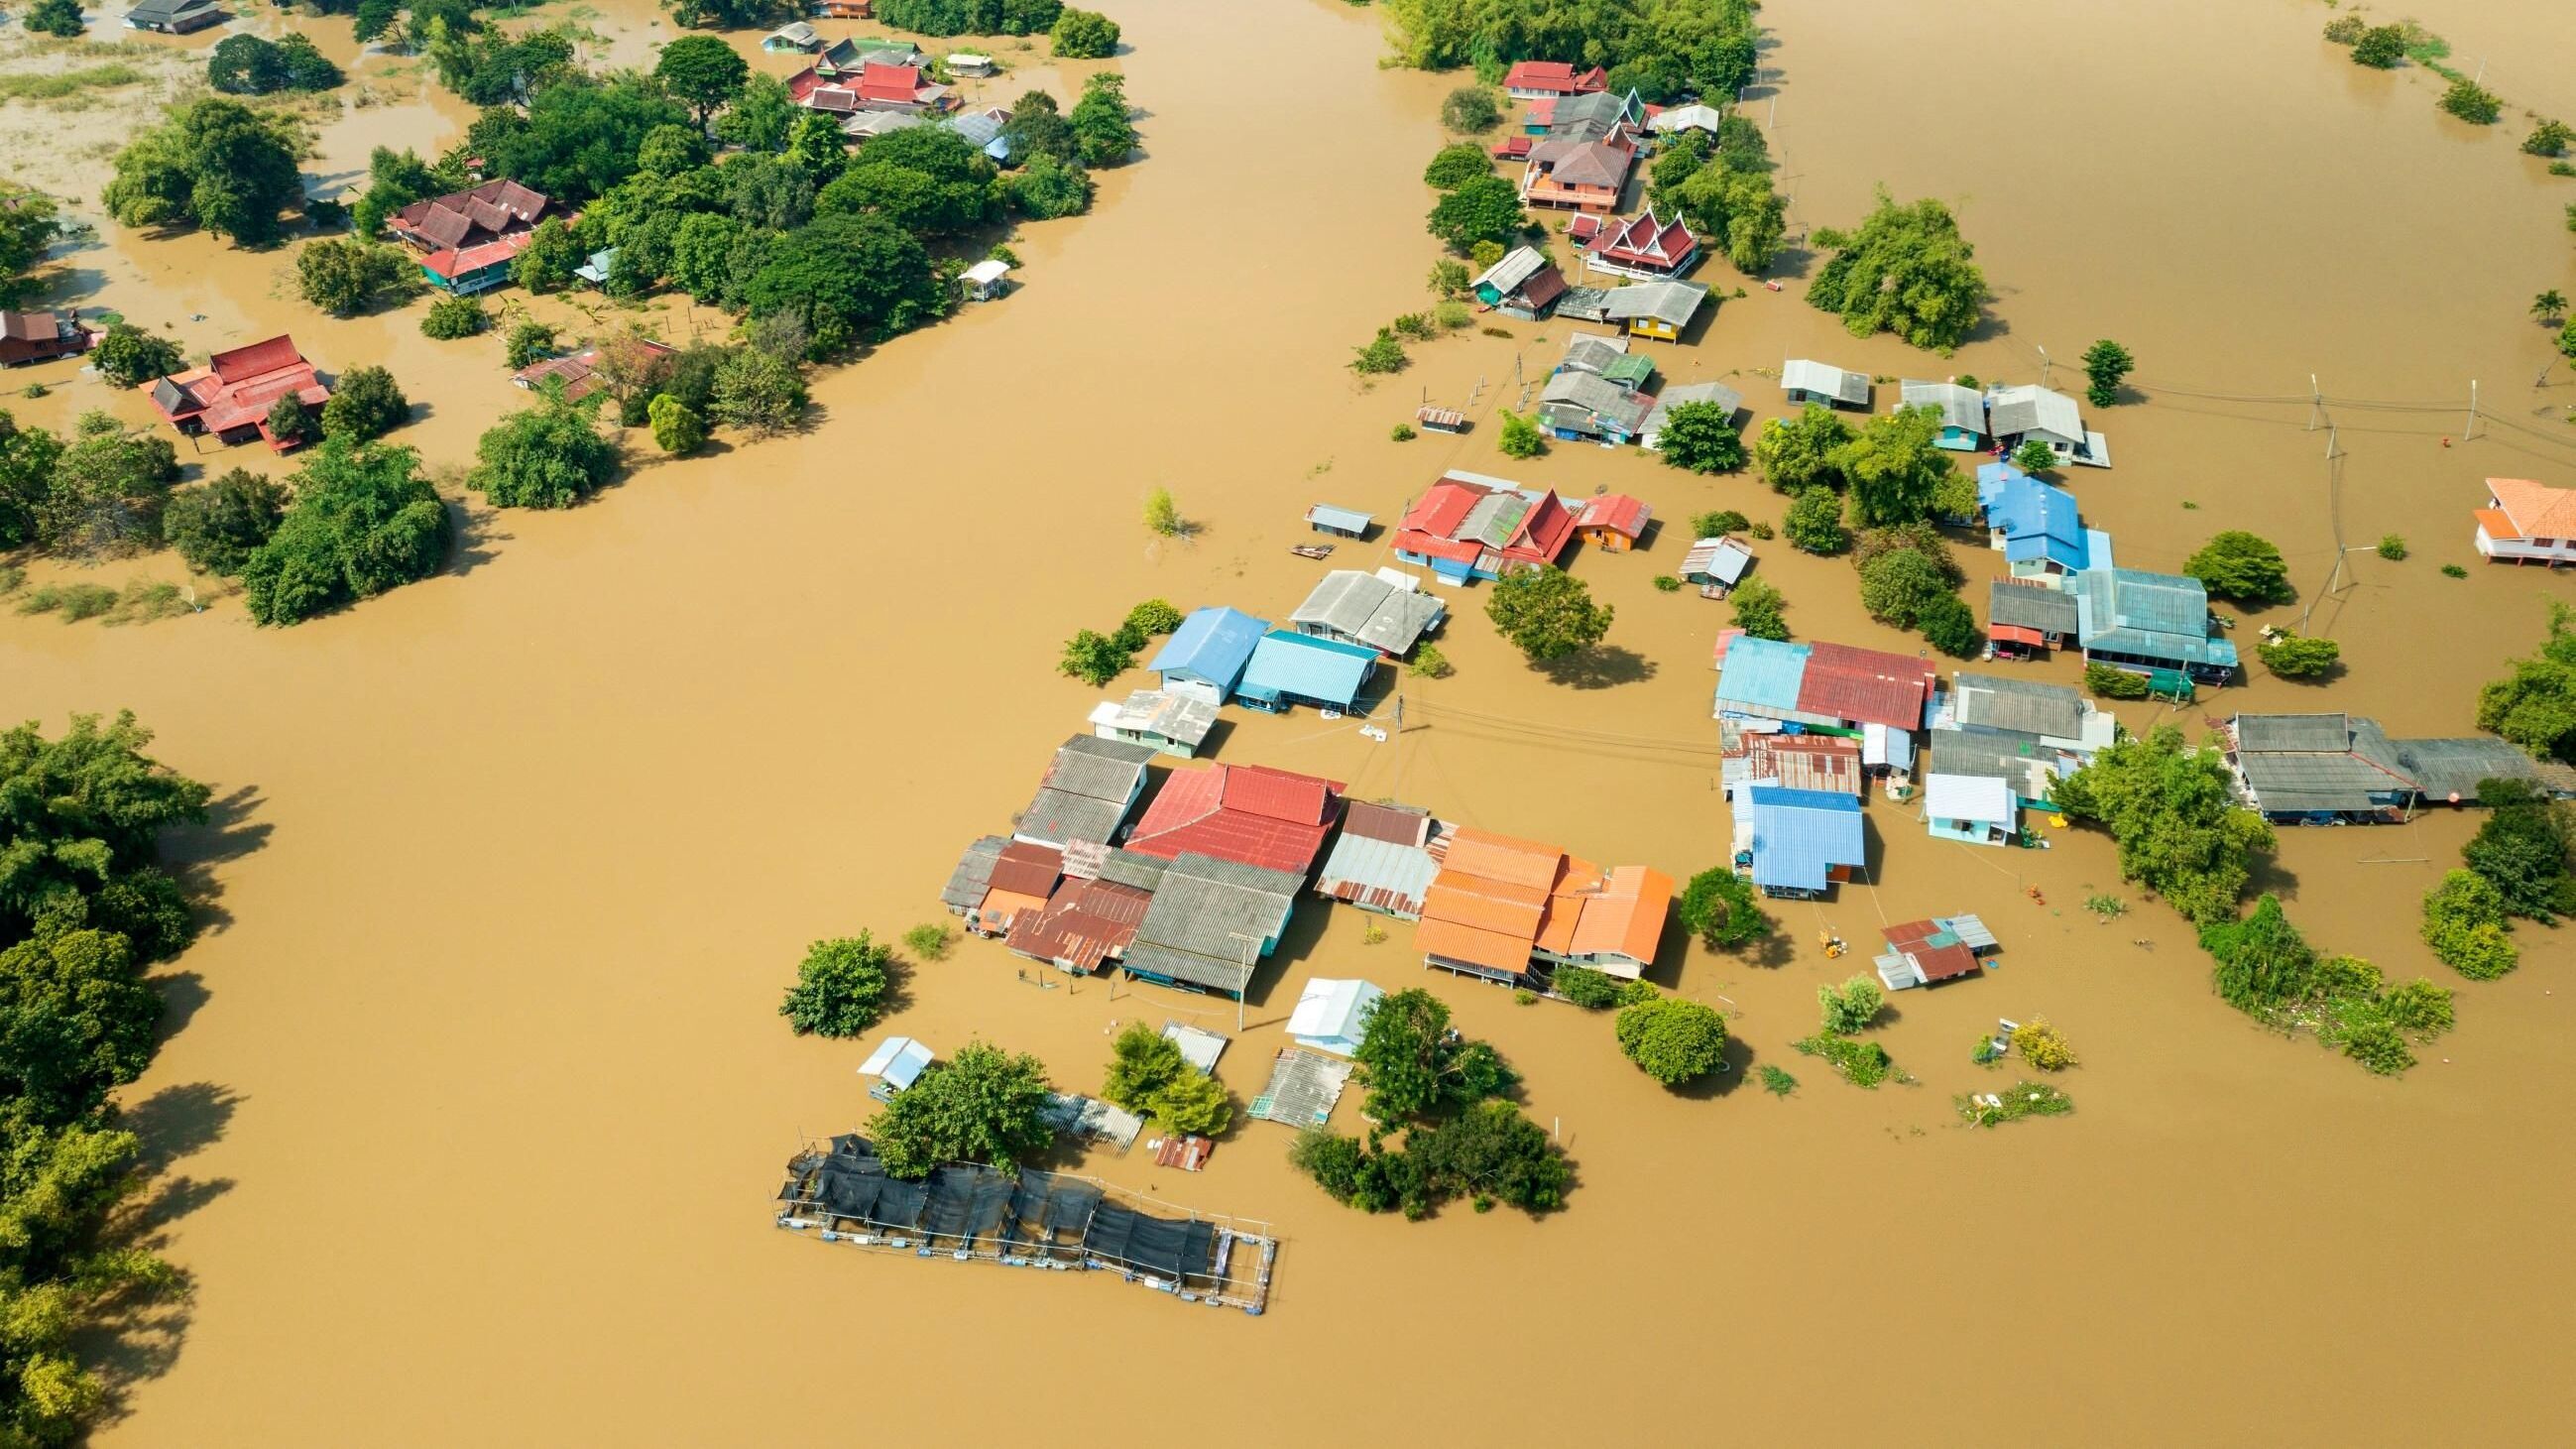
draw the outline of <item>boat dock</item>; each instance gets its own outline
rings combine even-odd
[[[941,1166],[917,1182],[889,1176],[864,1137],[844,1133],[820,1149],[809,1142],[790,1159],[774,1206],[777,1227],[811,1234],[817,1241],[915,1257],[1046,1270],[1108,1272],[1186,1302],[1237,1308],[1257,1317],[1265,1310],[1279,1243],[1269,1223],[1200,1213],[1086,1177],[1024,1169],[1009,1173],[978,1165]]]

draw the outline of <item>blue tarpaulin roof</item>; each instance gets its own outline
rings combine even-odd
[[[1348,708],[1365,685],[1379,657],[1374,649],[1282,630],[1270,632],[1258,641],[1235,692],[1247,698],[1269,701],[1286,698],[1310,701]]]
[[[1996,499],[1987,506],[1989,526],[2005,532],[2007,561],[2017,563],[2047,559],[2070,571],[2079,571],[2089,564],[2088,543],[2074,496],[2065,490],[2022,475],[2003,480]]]
[[[1148,667],[1157,673],[1199,679],[1231,691],[1268,626],[1267,622],[1228,607],[1204,607],[1193,612],[1174,633]]]
[[[1828,884],[1828,868],[1838,865],[1857,867],[1865,864],[1862,815],[1858,799],[1839,793],[1755,785],[1746,792],[1752,816],[1752,877],[1759,887],[1821,891]]]
[[[1810,650],[1803,645],[1739,635],[1730,640],[1720,670],[1717,700],[1721,709],[1731,705],[1749,705],[1782,712],[1795,712]]]

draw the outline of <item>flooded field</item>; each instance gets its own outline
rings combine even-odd
[[[962,842],[1005,823],[1098,694],[1052,673],[1063,637],[1148,597],[1285,612],[1319,567],[1286,554],[1316,500],[1392,514],[1445,465],[1647,498],[1666,521],[1722,505],[1777,519],[1780,501],[1752,477],[1695,479],[1625,451],[1565,446],[1520,465],[1494,451],[1490,411],[1554,362],[1570,323],[1432,344],[1372,389],[1342,365],[1388,316],[1420,307],[1439,78],[1379,69],[1376,17],[1333,0],[1120,0],[1146,158],[1107,176],[1091,216],[1024,229],[1022,290],[819,378],[811,434],[639,469],[589,506],[554,515],[481,508],[449,573],[291,631],[254,630],[237,608],[117,630],[0,615],[0,717],[133,707],[227,808],[203,839],[222,920],[175,968],[176,1033],[133,1099],[184,1194],[167,1246],[199,1283],[178,1335],[120,1346],[128,1396],[102,1445],[745,1443],[835,1422],[902,1439],[1025,1407],[1050,1441],[1312,1442],[1327,1412],[1417,1442],[1639,1442],[2529,1443],[2576,1412],[2556,1352],[2572,1278],[2554,1244],[2574,1135],[2550,1098],[2570,1022],[2565,937],[2527,926],[2516,976],[2459,984],[2416,941],[2416,903],[2476,824],[2442,812],[2400,829],[2288,832],[2267,876],[2317,944],[2460,985],[2460,1027],[2397,1083],[2251,1026],[2208,991],[2206,959],[2161,905],[2100,926],[2077,903],[2120,885],[2104,839],[2063,830],[2046,853],[1951,846],[1873,797],[1876,884],[1781,910],[1785,959],[1762,966],[1669,945],[1659,980],[1738,1014],[1735,1086],[1674,1096],[1618,1058],[1606,1019],[1423,973],[1347,911],[1302,909],[1219,1074],[1248,1099],[1307,976],[1428,984],[1525,1073],[1530,1116],[1561,1129],[1579,1174],[1568,1212],[1373,1219],[1336,1206],[1287,1169],[1285,1129],[1248,1123],[1196,1177],[1096,1155],[1082,1169],[1170,1200],[1272,1220],[1286,1240],[1271,1312],[1259,1321],[1092,1281],[830,1253],[767,1226],[766,1199],[797,1142],[858,1123],[862,1045],[791,1039],[775,1005],[807,940],[924,921]],[[2218,528],[2276,539],[2351,667],[2328,692],[2260,677],[2190,709],[2340,707],[2408,733],[2467,733],[2478,685],[2535,642],[2569,579],[2474,567],[2467,514],[2490,472],[2576,482],[2576,387],[2522,309],[2576,270],[2558,212],[2576,185],[2434,111],[2420,78],[2364,73],[2319,41],[2313,0],[1981,6],[1981,32],[2054,35],[2083,71],[2034,91],[1944,70],[1957,18],[1899,0],[1775,1],[1776,129],[1794,228],[1856,222],[1876,186],[1951,199],[1995,291],[1991,325],[1951,361],[1847,334],[1800,299],[1805,257],[1654,355],[1671,382],[1732,378],[1767,417],[1784,355],[1880,373],[2027,380],[2105,335],[2135,351],[2143,400],[2095,414],[2119,465],[2070,482],[2127,564],[2169,569]],[[1649,587],[1680,555],[1677,527],[1639,556],[1578,555],[1571,566],[1620,611],[1599,667],[1562,679],[1526,669],[1457,592],[1447,681],[1407,687],[1408,731],[1380,746],[1345,721],[1229,715],[1215,757],[1312,771],[1470,823],[1687,876],[1724,854],[1707,657],[1725,609]],[[292,255],[106,229],[57,300],[169,321],[192,352],[288,328],[328,371],[383,361],[428,409],[399,439],[452,466],[514,404],[496,337],[428,342],[413,312],[330,322],[283,285]],[[976,1036],[1043,1055],[1061,1085],[1096,1084],[1114,1022],[1192,1020],[1232,1034],[1232,1004],[1091,982],[1039,991],[1000,948],[975,941],[915,975],[897,1028],[948,1051]],[[1879,1037],[1921,1085],[1855,1090],[1787,1046],[1813,1028],[1821,929],[1867,946],[1884,921],[1980,910],[2010,953],[1987,980],[1903,997]],[[1957,1128],[1950,1095],[1994,1083],[1967,1055],[1994,1017],[2049,1016],[2082,1050],[2073,1117],[1986,1135]],[[1861,615],[1848,563],[1762,551],[1799,638],[1918,648]],[[411,80],[411,98],[342,115],[307,171],[360,171],[371,144],[440,146],[471,114]],[[2565,16],[2542,0],[2488,0],[2461,17],[2541,78]],[[50,363],[22,421],[142,407]],[[1387,440],[1425,394],[1487,420],[1464,439]],[[623,0],[586,22],[635,58],[668,23]],[[1188,543],[1150,542],[1138,508],[1159,484],[1201,528]],[[2414,556],[2347,560],[2351,588],[2319,596],[2337,547],[2392,531]],[[1755,1062],[1801,1077],[1786,1101],[1743,1082]],[[666,331],[719,323],[672,302]]]

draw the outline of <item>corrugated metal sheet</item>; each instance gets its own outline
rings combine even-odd
[[[1772,711],[1796,711],[1811,652],[1805,646],[1737,634],[1727,642],[1717,693],[1721,706],[1729,702],[1739,702]]]
[[[1753,825],[1753,878],[1758,886],[1816,891],[1826,888],[1831,867],[1865,865],[1863,818],[1857,800],[1841,795],[1755,786],[1746,792]]]

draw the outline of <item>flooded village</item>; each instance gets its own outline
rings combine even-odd
[[[637,228],[701,202],[472,172],[384,221],[421,293],[332,314],[306,298],[300,217],[276,246],[112,218],[114,155],[204,82],[220,41],[306,35],[344,84],[258,102],[304,128],[303,193],[357,205],[379,146],[433,160],[492,129],[423,54],[354,39],[352,16],[259,5],[165,36],[105,0],[71,40],[0,26],[0,81],[113,64],[136,78],[0,88],[0,180],[55,197],[64,228],[11,310],[10,437],[167,439],[183,493],[241,467],[288,484],[341,443],[276,444],[281,395],[325,411],[368,368],[400,385],[422,567],[296,614],[292,569],[194,573],[173,548],[0,553],[0,726],[134,711],[179,789],[102,834],[121,870],[165,870],[194,927],[127,926],[158,1023],[51,1132],[130,1130],[136,1190],[100,1227],[167,1260],[6,1366],[86,1365],[91,1443],[727,1443],[829,1423],[847,1367],[878,1430],[952,1424],[959,1400],[903,1361],[1079,1345],[1082,1369],[1031,1388],[1057,1440],[1154,1434],[1166,1361],[1225,1363],[1188,1433],[1248,1445],[1312,1439],[1280,1406],[1330,1371],[1365,1422],[1427,1442],[1561,1439],[1619,1413],[1631,1438],[1851,1439],[2274,1443],[2537,1439],[2571,1409],[2548,1355],[2570,1279],[2545,1250],[2571,1134],[2551,1099],[2566,929],[2526,913],[2436,957],[2425,908],[2498,813],[2485,782],[2567,794],[2568,766],[2481,728],[2481,691],[2547,642],[2576,522],[2576,378],[2534,294],[2576,291],[2575,183],[2519,143],[2576,104],[2564,18],[2536,0],[2357,12],[2418,27],[2400,64],[2358,65],[2320,0],[2135,7],[1771,0],[1737,91],[1629,96],[1579,51],[1415,69],[1390,27],[1475,7],[1334,0],[1106,0],[1114,54],[1032,35],[905,32],[860,0],[714,29],[639,0],[485,13],[504,35],[565,27],[578,69],[647,71],[681,37],[717,37],[854,166],[952,134],[1007,198],[1017,98],[1118,76],[1135,138],[1073,215],[1004,208],[928,239],[915,312],[781,363],[808,401],[789,423],[706,396],[668,448],[622,369],[760,341],[760,314],[831,320],[826,286],[694,290],[582,247],[542,292],[517,267],[585,211]],[[1983,282],[1953,346],[1922,347],[1819,307],[1881,198],[1946,206]],[[1900,517],[1797,516],[1787,436],[1884,438],[1914,406],[1946,490]],[[1676,150],[1741,151],[1751,125],[1779,208],[1766,265],[1656,192]],[[2191,795],[2245,870],[2196,924],[2197,869],[2147,890],[2111,821]],[[959,1161],[919,1162],[939,1073],[987,1080],[1031,1120]],[[1535,227],[1446,245],[1425,164],[1463,144]],[[488,441],[516,415],[576,408],[622,450],[514,472]],[[69,963],[55,877],[8,857],[0,950]],[[1840,517],[1860,555],[1943,554],[1953,568],[1900,628],[1854,553],[1802,547]],[[2011,87],[1959,64],[1968,22],[2097,58]],[[1568,1393],[1531,1379],[1579,1335],[1673,1389]],[[1982,1344],[1976,1372],[1851,1371],[1888,1342],[1938,1333]],[[118,322],[171,342],[177,363],[127,388],[102,376],[97,345]],[[13,847],[71,817],[59,782],[0,792]],[[1417,1029],[1427,1085],[1361,1063],[1380,1015]],[[2206,769],[2119,774],[2164,726],[2218,747]],[[2207,546],[2240,531],[2277,547],[2286,588],[2235,578]],[[2451,68],[2503,98],[2493,126],[2442,111]],[[87,584],[130,601],[98,618],[22,606]],[[1750,458],[1693,470],[1713,409]],[[2135,358],[2098,401],[2084,355],[2103,338]],[[489,313],[470,336],[422,329],[458,293]],[[2292,955],[2312,996],[2244,1008]],[[1489,129],[1443,122],[1462,86],[1489,94]],[[824,988],[891,976],[863,1013]],[[101,890],[87,927],[149,916]]]

